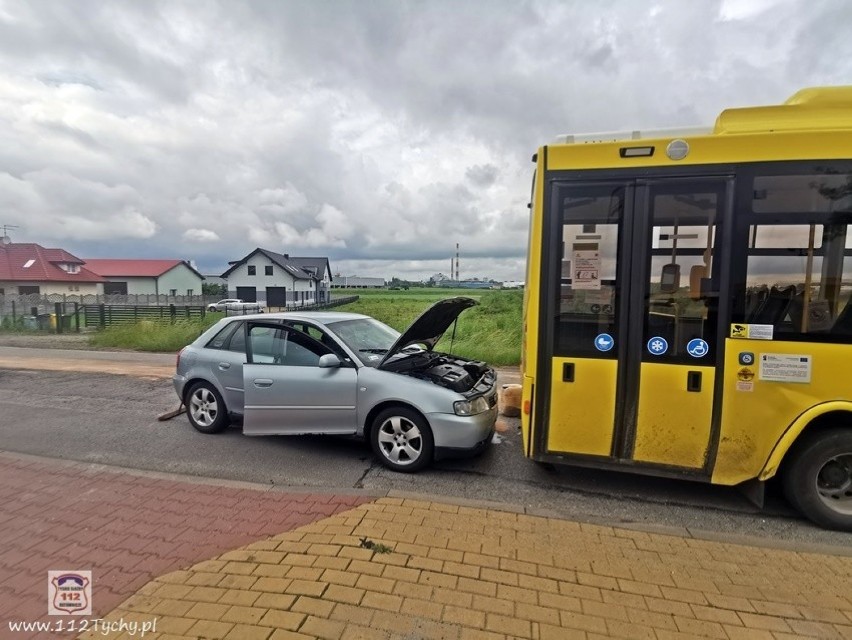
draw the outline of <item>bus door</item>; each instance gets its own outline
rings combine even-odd
[[[542,445],[545,454],[590,456],[699,470],[705,466],[713,420],[715,369],[724,337],[719,305],[724,260],[715,258],[721,229],[730,207],[731,182],[726,177],[590,183],[552,183],[549,211],[555,238],[550,244],[550,282],[555,285],[545,317],[549,318],[547,343],[552,345],[549,367],[549,392]]]
[[[635,216],[641,226],[635,229],[628,340],[627,375],[622,382],[622,392],[631,399],[635,398],[636,413],[624,415],[624,428],[620,457],[642,462],[700,470],[705,468],[711,443],[717,365],[722,366],[722,353],[727,323],[720,322],[720,293],[728,289],[721,284],[730,277],[723,265],[729,263],[729,258],[718,253],[725,245],[721,240],[731,206],[732,180],[722,178],[694,179],[683,178],[647,182],[637,186]],[[724,313],[728,305],[726,301],[721,306]]]

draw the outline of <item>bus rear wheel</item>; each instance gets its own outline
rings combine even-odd
[[[823,527],[852,532],[852,429],[835,429],[823,432],[806,442],[796,453],[784,475],[784,487],[788,500],[808,518]]]

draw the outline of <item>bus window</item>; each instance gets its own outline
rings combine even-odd
[[[755,176],[748,250],[744,303],[733,320],[749,323],[773,325],[775,333],[787,339],[834,339],[852,335],[852,307],[847,310],[852,284],[852,235],[848,233],[848,226],[852,221],[852,175],[837,172],[820,174]]]
[[[619,235],[619,223],[623,215],[625,190],[623,186],[602,185],[588,186],[559,186],[554,193],[560,207],[562,223],[559,302],[557,310],[554,347],[555,353],[563,355],[585,355],[610,358],[616,357],[617,351],[611,348],[618,340],[616,322],[617,290],[616,277]],[[596,343],[596,339],[615,341],[604,345]]]
[[[650,281],[645,313],[645,342],[662,339],[668,344],[666,351],[657,353],[651,345],[644,352],[645,360],[694,362],[705,358],[710,361],[715,353],[716,310],[718,305],[718,289],[712,277],[715,238],[723,199],[718,187],[699,181],[656,188],[651,191],[651,208],[652,224]],[[704,354],[687,353],[687,345],[698,339],[704,340]]]

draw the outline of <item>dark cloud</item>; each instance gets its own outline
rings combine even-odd
[[[83,256],[185,257],[214,272],[258,245],[292,253],[322,253],[365,276],[443,272],[458,241],[470,275],[523,279],[532,152],[559,133],[710,124],[725,106],[777,103],[805,85],[846,83],[852,74],[851,5],[827,0],[665,0],[652,4],[628,1],[557,3],[536,0],[317,2],[259,0],[251,3],[150,1],[0,2],[0,223],[21,225],[15,238],[62,246]]]

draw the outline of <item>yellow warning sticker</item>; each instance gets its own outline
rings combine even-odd
[[[737,372],[737,380],[745,382],[750,382],[754,379],[755,375],[754,370],[748,367],[741,367]]]
[[[747,324],[735,323],[731,325],[730,334],[730,338],[767,340],[772,340],[774,335],[774,325],[768,324]]]

